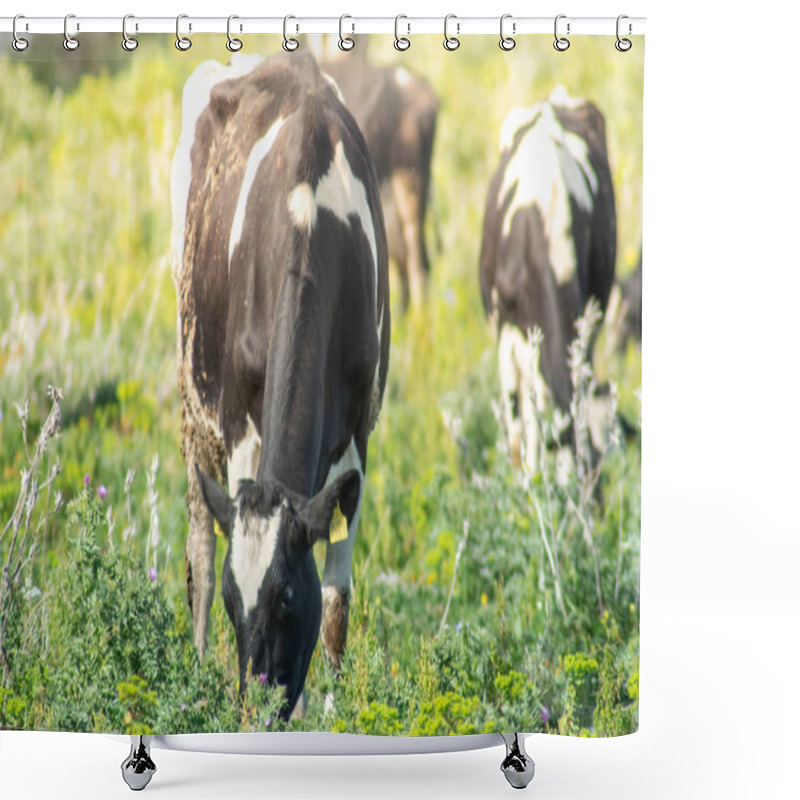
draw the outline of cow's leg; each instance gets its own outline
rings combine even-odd
[[[213,518],[203,498],[195,468],[196,464],[203,472],[213,475],[217,471],[199,440],[196,428],[185,421],[183,450],[187,469],[187,488],[186,499],[188,518],[188,529],[185,550],[185,560],[188,602],[192,616],[195,646],[202,658],[206,649],[210,611],[215,589],[215,553],[216,545]]]
[[[363,495],[364,479],[361,461],[353,441],[341,460],[331,471],[329,482],[349,469],[357,469],[361,477],[358,501],[352,517],[348,523],[348,535],[346,540],[328,544],[322,580],[322,597],[323,603],[321,629],[321,637],[325,654],[336,671],[340,668],[342,654],[346,645],[351,587],[351,564]]]
[[[519,330],[509,325],[504,325],[500,333],[498,348],[498,358],[501,393],[511,461],[514,467],[521,467],[521,461],[523,426],[521,412],[521,378],[515,354],[515,345],[520,335]]]
[[[505,324],[500,333],[498,351],[499,368],[505,418],[508,433],[511,461],[517,467],[522,465],[524,444],[524,461],[529,472],[535,473],[539,466],[541,444],[540,423],[541,415],[550,399],[550,394],[540,370],[540,346],[532,343],[516,326]]]
[[[401,225],[401,231],[406,247],[406,279],[412,305],[418,306],[422,303],[427,275],[427,257],[425,249],[423,225],[423,200],[418,179],[411,170],[401,169],[392,173],[392,188]]]
[[[525,340],[518,353],[521,360],[520,369],[521,373],[522,415],[525,438],[525,465],[532,475],[539,469],[542,444],[540,427],[543,413],[551,399],[549,390],[540,369],[538,349]]]

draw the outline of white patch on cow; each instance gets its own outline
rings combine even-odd
[[[235,582],[240,591],[245,612],[248,616],[257,605],[259,591],[273,559],[278,540],[282,513],[287,509],[286,500],[265,518],[253,513],[247,513],[244,519],[237,511],[236,519],[231,537],[231,567]]]
[[[344,97],[337,83],[333,77],[323,72],[323,75],[333,90],[340,102],[344,105],[346,105]]]
[[[247,429],[243,438],[232,447],[231,454],[228,460],[228,492],[231,497],[235,497],[238,490],[239,482],[243,479],[255,479],[261,451],[261,438],[252,420],[248,414],[247,421]]]
[[[585,105],[586,101],[582,98],[575,98],[571,96],[565,86],[561,85],[557,85],[551,92],[548,99],[552,105],[564,108],[574,109]]]
[[[404,87],[408,86],[412,82],[413,78],[411,74],[407,70],[402,67],[398,67],[395,71],[395,78],[399,86]]]
[[[294,188],[289,195],[287,203],[290,216],[294,225],[303,231],[310,234],[311,230],[316,222],[317,207],[313,190],[308,182],[303,182]]]
[[[325,483],[325,487],[329,486],[334,480],[352,469],[357,469],[360,479],[359,497],[355,512],[348,526],[348,539],[334,544],[328,544],[326,551],[326,558],[322,580],[323,602],[323,608],[327,607],[325,601],[326,592],[330,598],[339,590],[350,586],[352,556],[359,518],[364,485],[364,472],[354,438],[351,438],[350,444],[338,462],[330,467]]]
[[[182,125],[180,138],[173,159],[171,179],[172,231],[171,235],[173,274],[177,279],[182,267],[188,199],[192,177],[191,164],[191,152],[194,141],[197,121],[209,103],[211,92],[215,85],[223,80],[234,78],[248,73],[263,60],[262,56],[237,54],[232,59],[230,65],[225,66],[215,61],[207,61],[199,65],[188,78],[184,87],[182,103]]]
[[[509,235],[513,219],[517,211],[533,206],[540,210],[549,246],[550,261],[557,281],[564,283],[571,279],[575,271],[577,258],[571,229],[572,223],[570,197],[585,211],[591,212],[598,184],[596,175],[589,161],[587,144],[584,140],[563,128],[557,118],[552,105],[543,103],[533,125],[525,134],[507,164],[498,199],[500,207],[504,204],[509,193],[516,189],[503,221],[502,232],[505,237]]]
[[[344,223],[350,225],[350,215],[356,216],[360,221],[362,229],[367,237],[373,259],[373,264],[375,271],[375,305],[377,309],[378,266],[376,238],[372,215],[364,185],[353,173],[345,156],[343,144],[340,140],[335,147],[334,157],[326,174],[320,179],[315,192],[316,205],[326,208]]]
[[[212,87],[225,78],[225,67],[218,62],[208,61],[198,66],[191,75],[184,86],[182,108],[182,130],[173,160],[171,179],[173,275],[177,276],[181,271],[182,266],[187,207],[191,181],[191,151],[194,140],[196,124],[199,117],[208,104]]]
[[[531,107],[514,107],[508,112],[501,128],[500,139],[500,148],[501,152],[511,147],[518,131],[534,120],[541,110],[541,104],[537,103]]]
[[[253,145],[248,158],[230,233],[228,259],[229,270],[235,248],[241,238],[249,195],[261,164],[272,148],[284,122],[284,118],[280,117],[275,121],[264,135]]]
[[[536,413],[541,414],[550,400],[550,392],[541,373],[539,363],[540,349],[517,327],[507,323],[501,327],[498,346],[498,359],[503,405],[512,458],[517,462],[522,456],[531,473],[537,470],[539,456],[539,432]],[[513,412],[512,394],[517,396],[517,414]]]

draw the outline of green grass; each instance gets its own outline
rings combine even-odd
[[[415,37],[413,67],[428,76],[441,98],[428,229],[434,269],[426,305],[405,316],[395,307],[389,380],[380,421],[370,440],[367,482],[355,555],[349,642],[341,674],[335,677],[317,650],[307,679],[308,714],[289,727],[374,733],[436,734],[521,729],[603,736],[635,730],[638,701],[639,443],[631,440],[605,457],[595,495],[584,502],[592,514],[589,538],[574,511],[583,487],[575,474],[559,486],[552,453],[542,474],[528,482],[510,468],[495,408],[499,400],[494,345],[479,298],[477,266],[486,185],[498,162],[498,132],[508,108],[542,99],[559,81],[604,109],[618,207],[619,275],[634,268],[641,234],[641,50],[619,55],[606,40],[577,39],[566,54],[555,54],[548,36],[521,42],[513,53],[500,54],[494,37],[465,41],[457,53],[444,53],[439,37]],[[48,385],[64,389],[61,436],[47,449],[42,474],[58,464],[61,472],[37,500],[35,548],[8,606],[5,661],[0,678],[0,727],[173,732],[274,728],[275,694],[254,681],[242,706],[236,698],[238,668],[233,633],[218,592],[212,612],[210,656],[200,664],[191,645],[183,567],[185,470],[180,454],[175,345],[175,296],[167,257],[170,239],[169,170],[180,126],[180,88],[198,60],[226,52],[218,37],[199,37],[188,59],[166,42],[114,68],[85,75],[65,90],[37,83],[25,62],[0,60],[0,521],[11,519],[33,444],[49,409]],[[617,381],[621,412],[635,425],[642,368],[638,350],[596,362],[597,374]],[[406,63],[386,38],[369,45],[373,61]],[[274,47],[276,38],[246,39],[247,52]],[[26,445],[15,407],[27,403]],[[63,494],[63,509],[52,515],[57,490]],[[0,544],[4,565],[11,547],[7,536]],[[218,548],[218,577],[225,547]]]

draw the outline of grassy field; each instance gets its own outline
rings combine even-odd
[[[87,72],[58,87],[46,63],[0,60],[0,557],[4,566],[20,567],[13,589],[0,591],[0,728],[170,732],[275,729],[276,693],[255,679],[239,703],[235,643],[218,589],[212,613],[210,654],[201,664],[193,650],[184,581],[185,471],[180,453],[175,344],[175,295],[170,272],[169,167],[180,128],[181,89],[198,60],[225,57],[224,37],[197,37],[190,54],[178,54],[166,38],[131,57],[115,46],[113,61],[86,61]],[[567,54],[555,53],[549,36],[520,40],[512,53],[500,53],[495,37],[467,39],[456,53],[445,53],[439,37],[415,37],[411,54],[396,54],[389,38],[370,43],[370,60],[402,63],[428,77],[441,99],[427,235],[433,259],[431,291],[424,307],[405,315],[394,308],[390,372],[382,414],[370,443],[367,483],[354,564],[349,647],[339,676],[335,677],[317,649],[307,680],[308,712],[289,728],[374,733],[444,734],[519,729],[609,736],[636,730],[638,708],[639,436],[620,440],[591,472],[548,453],[542,472],[529,477],[510,468],[498,415],[499,396],[494,343],[480,301],[477,267],[486,186],[498,162],[499,129],[509,108],[543,99],[557,83],[596,102],[605,115],[618,212],[618,275],[633,271],[640,247],[642,47],[620,55],[607,37],[576,38]],[[617,384],[620,414],[638,430],[641,362],[635,347],[618,356],[604,348],[601,334],[594,365],[596,374]],[[276,52],[278,38],[245,39],[245,52]],[[59,407],[60,434],[49,437],[48,413]]]

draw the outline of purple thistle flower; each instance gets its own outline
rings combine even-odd
[[[266,684],[267,682],[267,676],[264,672],[259,675],[259,680],[262,685]]]
[[[97,493],[100,500],[105,500],[108,494],[107,486],[101,484],[98,488]]]
[[[148,576],[151,582],[156,582],[158,577],[157,567],[153,566],[149,568]]]
[[[540,710],[541,718],[544,724],[548,723],[550,718],[550,714],[549,710],[547,706],[543,705]]]
[[[86,474],[83,479],[84,486],[88,488],[90,484],[91,480],[90,475]]]

